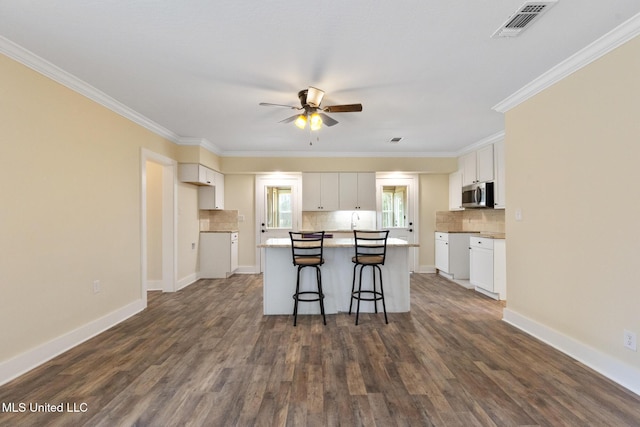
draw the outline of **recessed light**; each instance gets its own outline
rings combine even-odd
[[[389,142],[395,144],[400,142],[403,138],[404,137],[394,137],[390,139]]]

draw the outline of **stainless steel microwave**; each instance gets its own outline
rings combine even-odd
[[[494,182],[484,182],[482,183],[476,183],[462,187],[462,206],[466,208],[494,208]]]

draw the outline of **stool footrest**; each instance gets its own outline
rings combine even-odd
[[[368,301],[378,301],[383,299],[384,297],[382,293],[377,291],[367,290],[361,290],[363,291],[358,291],[352,292],[352,298],[357,300]],[[363,294],[372,295],[368,297],[366,297],[361,295]]]
[[[324,298],[324,295],[318,292],[310,291],[303,291],[293,295],[293,299],[298,301],[305,302],[312,302],[319,301]],[[299,297],[302,295],[314,295],[318,297],[312,299],[310,298],[303,298]]]

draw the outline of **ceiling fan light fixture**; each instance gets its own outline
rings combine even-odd
[[[304,129],[306,125],[307,119],[305,115],[302,114],[298,116],[294,123],[295,123],[296,126],[301,129]]]
[[[313,113],[310,118],[310,124],[311,130],[319,130],[322,126],[322,119],[318,113]]]
[[[324,91],[321,90],[310,86],[307,91],[306,98],[306,103],[311,106],[314,107],[319,107],[324,95]]]

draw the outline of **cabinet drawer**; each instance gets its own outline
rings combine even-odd
[[[449,238],[449,234],[447,233],[436,232],[435,236],[436,240],[442,240],[448,242]]]
[[[494,240],[489,238],[475,237],[471,237],[470,240],[470,246],[473,247],[488,249],[493,249],[494,245]]]

